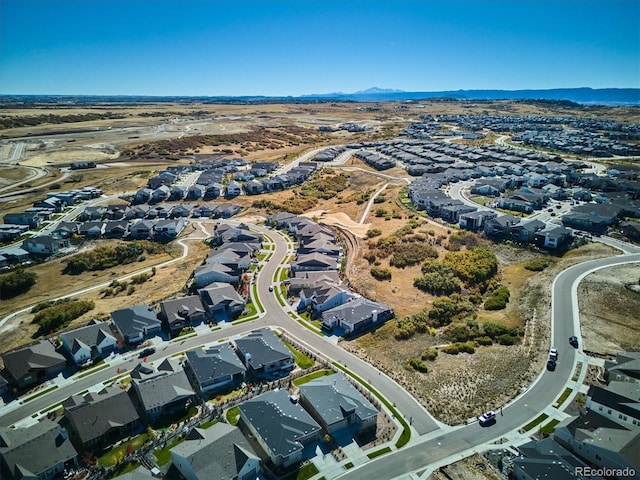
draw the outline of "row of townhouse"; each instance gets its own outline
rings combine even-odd
[[[346,336],[356,335],[381,324],[394,316],[393,310],[384,304],[366,299],[348,290],[339,282],[339,269],[342,262],[342,252],[336,241],[334,232],[329,227],[320,225],[308,218],[286,213],[278,213],[267,218],[267,223],[277,228],[285,230],[295,237],[298,243],[295,260],[290,263],[290,278],[285,281],[289,297],[297,298],[297,308],[299,312],[311,310],[312,315],[322,319],[322,328],[328,331],[337,331]]]
[[[553,436],[541,441],[528,443],[518,448],[519,455],[514,459],[512,477],[519,480],[530,480],[542,478],[603,478],[603,473],[605,478],[637,478],[640,470],[640,458],[637,454],[637,446],[640,441],[640,400],[638,396],[638,385],[640,381],[640,352],[619,352],[615,361],[606,361],[605,366],[605,377],[609,380],[606,386],[591,385],[587,391],[585,409],[577,416],[570,416],[556,425]]]

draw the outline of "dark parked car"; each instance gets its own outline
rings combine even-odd
[[[156,349],[153,347],[148,347],[150,348],[146,348],[140,352],[139,357],[139,358],[143,358],[148,356],[151,355],[156,352]]]
[[[574,348],[578,348],[578,340],[577,336],[572,336],[569,338],[569,342]]]
[[[549,359],[547,363],[547,370],[552,371],[554,371],[556,367],[556,362],[554,361],[555,360]]]

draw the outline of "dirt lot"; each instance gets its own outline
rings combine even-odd
[[[579,294],[580,319],[582,329],[583,349],[605,355],[625,350],[636,351],[640,349],[640,325],[638,321],[640,308],[640,263],[612,267],[600,270],[589,275],[582,281],[578,290]]]
[[[477,454],[442,468],[432,473],[428,478],[430,480],[502,480],[503,476],[482,456]]]

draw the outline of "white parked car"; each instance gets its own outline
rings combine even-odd
[[[554,347],[555,348],[551,348],[549,352],[549,358],[553,360],[553,361],[557,361],[558,356],[558,352],[556,348]]]
[[[494,422],[496,418],[496,413],[493,411],[489,411],[485,413],[484,413],[478,417],[478,420],[481,426],[489,425],[490,424]]]

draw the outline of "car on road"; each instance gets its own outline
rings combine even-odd
[[[554,371],[556,367],[556,361],[550,358],[547,363],[547,370],[552,371]]]
[[[268,292],[273,292],[274,289],[273,286],[269,286],[268,290],[270,291]]]
[[[549,352],[549,359],[552,359],[554,362],[557,361],[558,357],[558,352],[557,348],[553,347],[552,347]]]
[[[148,347],[141,351],[139,355],[139,358],[143,358],[153,354],[157,351],[156,350],[154,347]]]
[[[574,347],[574,348],[578,348],[578,340],[577,336],[571,336],[570,338],[569,336],[569,341],[570,345]]]
[[[487,426],[492,424],[496,422],[496,413],[493,411],[489,411],[484,413],[478,417],[479,424],[482,426]]]

